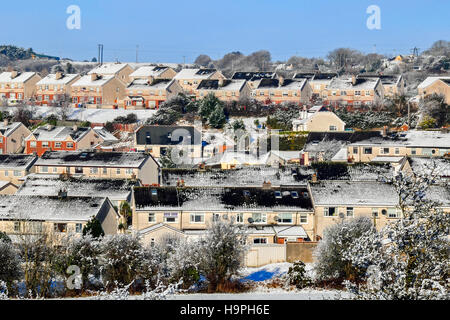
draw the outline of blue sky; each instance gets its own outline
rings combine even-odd
[[[33,48],[36,52],[82,60],[97,56],[97,43],[104,44],[105,61],[135,61],[136,44],[140,47],[139,60],[157,62],[182,62],[185,55],[187,62],[192,62],[199,54],[204,53],[216,59],[231,51],[240,51],[246,54],[262,49],[270,50],[273,60],[284,60],[293,55],[325,57],[330,50],[339,47],[350,47],[367,53],[375,51],[382,54],[408,53],[415,46],[423,50],[439,39],[450,40],[450,0],[397,0],[393,1],[367,0],[224,0],[169,0],[77,0],[37,1],[3,1],[0,16],[0,43]],[[367,17],[366,8],[370,5],[378,5],[381,10],[381,30],[369,30],[366,26]],[[81,10],[81,30],[70,30],[66,28],[66,21],[69,16],[66,12],[68,5],[78,5]]]

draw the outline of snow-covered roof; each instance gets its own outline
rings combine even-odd
[[[201,79],[208,79],[218,70],[214,69],[201,69],[198,68],[194,69],[183,69],[175,75],[174,79],[180,80]]]
[[[268,158],[269,153],[263,154],[258,158],[252,154],[248,154],[244,152],[226,151],[206,160],[205,164],[209,166],[214,165],[219,165],[223,163],[234,163],[240,165],[262,165],[266,163]]]
[[[450,133],[447,133],[439,131],[427,131],[411,130],[404,133],[398,135],[385,137],[379,136],[374,136],[367,139],[362,140],[355,142],[349,145],[361,146],[368,145],[394,146],[398,146],[432,148],[450,148]]]
[[[69,83],[79,76],[77,75],[79,74],[63,74],[63,77],[59,79],[56,79],[56,74],[48,74],[48,75],[39,81],[36,85],[65,85]]]
[[[2,72],[4,73],[0,73],[0,82],[9,83],[23,83],[27,81],[35,75],[37,74],[34,72],[28,72],[18,73],[18,74],[15,78],[11,78],[12,72]]]
[[[4,122],[0,122],[0,134],[5,137],[7,137],[11,134],[18,128],[23,125],[21,122],[16,122],[5,124]]]
[[[0,190],[1,190],[9,185],[12,185],[16,187],[16,188],[18,187],[9,181],[1,180],[0,181]]]
[[[110,81],[116,77],[113,75],[108,75],[104,74],[106,75],[100,75],[96,80],[92,80],[92,76],[90,75],[86,75],[82,77],[78,80],[71,85],[76,87],[83,86],[103,86]]]
[[[221,84],[220,86],[220,81],[216,79],[215,80],[211,80],[207,79],[209,80],[202,80],[199,85],[198,84],[197,90],[204,90],[225,91],[240,91],[244,86],[246,82],[246,80],[223,80],[222,86]]]
[[[62,151],[60,152],[46,152],[42,157],[37,160],[35,165],[40,166],[63,166],[86,167],[102,167],[125,168],[139,168],[144,165],[146,161],[150,159],[150,155],[139,152],[76,152]]]
[[[173,80],[165,80],[159,79],[154,81],[150,84],[146,79],[137,79],[132,81],[132,83],[126,88],[129,90],[149,89],[152,90],[164,90],[171,85]]]
[[[60,190],[65,190],[70,197],[107,197],[112,200],[129,200],[132,188],[137,183],[124,179],[103,179],[79,178],[71,177],[67,179],[62,179],[57,175],[53,175],[31,174],[26,177],[25,181],[20,187],[16,194],[16,195],[41,196],[57,196]]]
[[[277,237],[290,237],[303,238],[307,238],[308,236],[303,227],[298,225],[294,226],[273,226],[274,229]]]
[[[386,162],[397,163],[401,162],[404,158],[405,157],[399,156],[376,156],[370,161],[373,162]]]
[[[103,127],[97,126],[91,129],[95,130],[93,131],[96,133],[106,142],[112,142],[112,143],[120,141],[116,137]]]
[[[332,158],[331,161],[338,162],[343,161],[347,161],[348,159],[347,153],[347,149],[346,147],[342,147]]]
[[[450,178],[450,160],[448,159],[429,158],[419,157],[410,157],[409,162],[413,171],[418,173],[425,174],[431,174],[443,177],[447,177]]]
[[[375,89],[380,80],[379,78],[359,78],[357,77],[354,85],[352,82],[352,78],[336,78],[331,81],[328,86],[328,89],[334,90],[332,89],[343,90],[347,89],[358,90],[364,90]]]
[[[382,182],[372,181],[333,181],[329,180],[309,184],[314,205],[317,206],[396,206],[398,203],[398,196],[393,186]]]
[[[281,90],[285,89],[296,90],[301,90],[307,82],[309,80],[305,79],[284,79],[282,83],[281,83],[279,79],[264,78],[259,80],[256,83],[256,89],[277,89]]]
[[[84,127],[66,127],[42,126],[35,129],[30,136],[35,136],[36,140],[43,141],[66,141],[69,137],[74,141],[79,141],[92,129]]]
[[[125,63],[106,63],[104,64],[99,66],[93,69],[88,73],[89,75],[95,73],[103,75],[115,75],[127,66],[129,65]]]
[[[183,230],[177,229],[167,224],[163,223],[158,223],[156,224],[155,224],[146,228],[142,229],[138,231],[139,235],[144,235],[150,232],[157,230],[161,228],[167,228],[175,232],[182,234],[185,232],[181,231]]]
[[[0,169],[22,170],[26,170],[30,169],[37,159],[37,156],[33,155],[23,154],[0,154]]]
[[[159,76],[169,68],[166,66],[142,66],[144,67],[139,67],[137,70],[130,74],[130,77],[136,78],[145,77],[157,77]]]
[[[422,82],[418,85],[418,88],[422,89],[426,88],[431,85],[436,81],[442,79],[450,80],[450,76],[430,76],[432,77],[428,77]]]
[[[57,197],[33,196],[4,195],[0,197],[0,219],[10,220],[21,219],[62,222],[69,221],[77,221],[84,222],[89,220],[93,217],[97,217],[101,222],[106,214],[105,209],[103,205],[107,199],[103,197],[69,197],[62,199]]]
[[[280,158],[281,159],[286,160],[286,161],[298,159],[301,157],[302,151],[285,151],[271,150],[270,153]]]

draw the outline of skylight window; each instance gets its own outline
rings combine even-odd
[[[151,191],[151,195],[153,196],[157,196],[157,190],[156,189],[152,189]]]
[[[280,199],[282,198],[282,195],[280,191],[275,191],[274,194],[275,198]]]
[[[292,191],[291,194],[292,198],[296,199],[299,198],[299,195],[297,191]]]
[[[245,197],[249,197],[251,195],[249,191],[248,190],[244,190],[243,193],[243,194]]]

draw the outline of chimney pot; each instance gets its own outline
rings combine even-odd
[[[91,81],[96,81],[98,78],[98,74],[96,73],[92,73],[91,76]]]
[[[11,72],[11,79],[13,79],[17,77],[18,75],[18,71],[14,70],[12,71]]]
[[[354,75],[352,75],[352,85],[355,85],[356,83],[356,76]]]
[[[279,80],[279,86],[283,86],[284,84],[284,77],[280,75],[278,78]]]
[[[60,80],[63,76],[62,72],[56,72],[55,77],[56,80]]]

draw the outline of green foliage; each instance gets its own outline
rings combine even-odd
[[[244,130],[245,132],[246,128],[246,127],[242,119],[238,119],[240,120],[236,120],[231,124],[231,128],[232,127],[234,131],[236,131],[240,129],[240,130]]]
[[[0,241],[5,241],[3,242],[11,243],[11,240],[8,235],[4,232],[1,232],[0,230]]]
[[[215,108],[211,114],[209,115],[208,122],[211,127],[216,129],[220,129],[223,128],[224,124],[226,123],[226,119],[223,106],[221,104],[217,104]]]
[[[26,50],[25,49],[10,45],[1,45],[0,48],[0,54],[5,55],[8,59],[15,60],[21,60],[30,59],[32,55],[33,53],[34,55],[33,49],[30,48]]]
[[[282,151],[292,151],[301,150],[304,146],[305,145],[307,140],[307,136],[303,135],[295,134],[290,134],[288,135],[280,135],[279,138],[279,150]]]
[[[344,109],[339,109],[334,111],[338,117],[346,123],[346,128],[358,128],[364,130],[383,127],[392,123],[394,119],[393,115],[387,112],[377,112],[373,111],[361,112],[357,111],[353,112],[349,112]]]
[[[292,267],[290,267],[287,273],[288,280],[291,285],[295,285],[298,289],[302,289],[310,285],[311,285],[312,282],[309,276],[308,277],[305,267],[307,266],[301,261],[298,261],[294,262]]]
[[[437,124],[435,119],[430,117],[425,117],[425,119],[419,124],[419,128],[422,129],[436,128]]]
[[[104,231],[99,220],[94,217],[92,219],[88,221],[88,223],[84,226],[83,231],[83,236],[90,234],[93,238],[97,238],[102,237],[105,235]]]
[[[91,122],[87,121],[84,121],[80,123],[79,126],[82,127],[89,127],[91,126]]]

